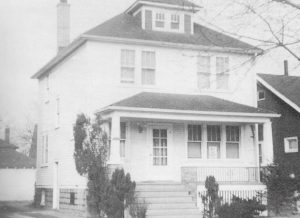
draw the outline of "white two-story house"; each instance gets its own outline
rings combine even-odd
[[[252,71],[253,60],[262,50],[199,24],[195,21],[195,13],[201,13],[201,7],[185,0],[138,0],[123,13],[86,32],[59,52],[55,57],[33,76],[39,83],[40,102],[37,167],[36,196],[42,203],[57,209],[84,210],[85,200],[86,178],[77,173],[73,156],[74,150],[73,127],[78,113],[100,114],[106,122],[106,130],[111,138],[111,148],[108,164],[113,167],[123,167],[138,184],[138,189],[149,204],[148,217],[176,214],[180,213],[186,217],[197,217],[195,204],[197,200],[200,208],[200,195],[203,190],[206,176],[213,175],[219,184],[225,200],[229,200],[232,193],[248,198],[264,188],[260,183],[259,160],[261,156],[263,165],[271,163],[273,158],[271,118],[279,116],[275,113],[257,108],[256,87],[256,73]],[[259,150],[257,128],[258,124],[262,124],[264,129],[264,146]],[[61,0],[59,7],[62,19],[68,14],[69,6],[66,0]]]

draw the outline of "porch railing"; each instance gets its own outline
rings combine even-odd
[[[214,176],[217,182],[220,183],[256,183],[260,182],[260,178],[259,168],[257,167],[183,167],[182,170],[182,180],[185,181],[192,179],[195,183],[195,181],[199,183],[205,182],[207,176]]]

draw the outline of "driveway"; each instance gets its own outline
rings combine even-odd
[[[0,217],[3,218],[75,218],[74,215],[75,214],[71,215],[57,211],[53,210],[41,209],[39,209],[32,207],[31,202],[0,202]]]

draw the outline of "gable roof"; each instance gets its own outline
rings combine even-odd
[[[274,112],[264,109],[257,108],[244,105],[222,99],[211,96],[205,95],[197,95],[175,94],[159,93],[143,92],[138,94],[115,103],[107,107],[103,111],[111,109],[124,108],[151,109],[156,109],[177,111],[196,112],[206,112],[211,113],[215,112],[226,113],[253,114],[262,115],[271,117],[275,115]]]
[[[259,49],[251,45],[236,39],[224,34],[203,26],[199,24],[194,23],[194,34],[174,33],[155,31],[146,30],[142,29],[139,18],[130,15],[125,13],[122,13],[107,21],[86,32],[84,35],[87,36],[102,37],[100,36],[119,38],[152,41],[163,43],[187,44],[195,46],[199,45],[199,46],[227,48],[239,49],[244,51],[249,50],[259,50]]]
[[[17,146],[10,144],[9,144],[3,140],[0,139],[0,169],[13,168],[34,168],[35,166],[35,160],[32,159],[23,154],[16,151]]]
[[[259,82],[265,87],[285,102],[293,108],[300,113],[300,77],[294,76],[278,75],[262,74],[258,74],[258,82]]]
[[[206,27],[196,23],[194,23],[194,34],[174,33],[144,30],[141,25],[139,18],[125,13],[122,13],[88,31],[72,42],[69,46],[64,49],[55,57],[51,60],[41,69],[30,78],[39,78],[60,63],[80,47],[88,40],[95,40],[113,42],[118,42],[156,46],[161,46],[179,48],[185,48],[199,50],[205,50],[224,51],[251,54],[260,53],[263,51],[258,48],[234,38]]]
[[[145,4],[149,4],[149,5],[153,4],[157,4],[167,6],[167,5],[172,6],[174,6],[181,9],[187,9],[195,11],[198,11],[201,7],[198,5],[193,3],[193,2],[186,0],[137,0],[124,12],[129,13],[131,13],[139,8],[140,5]]]

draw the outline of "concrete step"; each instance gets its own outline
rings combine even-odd
[[[184,185],[177,183],[163,184],[165,183],[152,183],[154,184],[148,183],[138,183],[136,187],[136,191],[145,191],[143,192],[150,191],[166,191],[175,192],[186,191]]]
[[[195,208],[196,204],[193,202],[194,203],[188,202],[181,203],[183,202],[178,203],[174,202],[176,203],[168,203],[164,204],[158,203],[156,204],[152,203],[147,205],[149,210],[153,210],[166,209],[170,209],[168,210],[175,209],[191,209]]]
[[[177,209],[167,210],[169,209],[163,210],[147,210],[147,215],[149,216],[166,215],[164,216],[175,215],[179,215],[177,214],[186,215],[200,215],[200,213],[198,209],[194,208],[190,209]]]
[[[171,203],[190,203],[192,202],[192,198],[188,196],[183,196],[185,197],[155,197],[141,198],[142,201],[145,200],[145,202],[151,204],[151,203],[153,204],[162,203],[166,204]]]
[[[137,192],[137,196],[141,198],[158,197],[188,197],[189,195],[187,191],[178,191],[174,192],[167,190],[169,191],[139,191]]]

